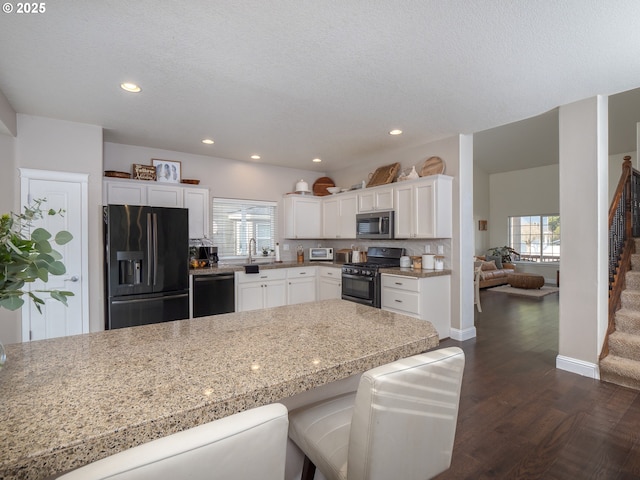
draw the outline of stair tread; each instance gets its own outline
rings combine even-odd
[[[616,331],[609,335],[609,339],[616,341],[620,343],[634,344],[638,344],[640,347],[640,335],[626,332]]]
[[[614,355],[609,355],[600,361],[600,367],[601,373],[610,373],[616,375],[623,375],[640,382],[640,361],[637,361]]]

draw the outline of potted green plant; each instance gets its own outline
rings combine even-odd
[[[15,311],[24,304],[24,295],[32,300],[39,312],[44,303],[39,293],[49,293],[52,298],[67,305],[67,297],[74,296],[72,292],[52,289],[24,290],[25,285],[40,280],[47,283],[49,275],[63,275],[66,271],[61,254],[52,248],[52,243],[63,245],[69,242],[73,237],[68,231],[60,231],[53,237],[45,228],[36,228],[31,231],[33,221],[43,218],[44,214],[51,215],[62,215],[64,211],[51,209],[44,212],[42,208],[45,199],[36,199],[31,206],[26,206],[23,213],[5,213],[0,218],[0,307]],[[4,361],[4,352],[0,343],[0,366]]]
[[[512,262],[515,258],[519,257],[520,254],[512,248],[507,246],[499,247],[490,248],[489,251],[492,256],[499,256],[502,258],[502,262]]]
[[[67,305],[67,297],[72,296],[72,292],[57,290],[43,290],[28,291],[22,290],[26,283],[31,283],[37,280],[47,282],[49,275],[63,275],[66,271],[61,254],[52,248],[51,241],[60,246],[67,243],[74,237],[67,231],[60,231],[53,237],[45,228],[36,228],[29,234],[33,221],[41,218],[45,215],[62,215],[64,211],[51,209],[44,212],[41,208],[46,199],[36,199],[31,206],[26,206],[24,213],[17,214],[12,212],[0,216],[0,307],[12,310],[20,308],[24,303],[23,295],[27,294],[32,300],[39,312],[44,301],[35,293],[47,292],[55,299]]]

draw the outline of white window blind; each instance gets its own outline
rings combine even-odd
[[[218,248],[218,256],[222,259],[230,259],[248,256],[249,241],[252,237],[256,240],[256,253],[260,255],[264,247],[272,251],[275,247],[275,240],[277,228],[277,202],[214,198],[212,211],[213,215],[213,242]]]

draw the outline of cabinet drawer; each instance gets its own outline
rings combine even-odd
[[[286,269],[287,273],[287,278],[292,279],[292,278],[311,277],[316,277],[316,267],[296,267],[294,268],[290,268]]]
[[[340,279],[342,274],[341,268],[323,266],[325,267],[318,267],[319,271],[319,275],[322,277],[338,279]]]
[[[415,292],[411,292],[392,289],[384,289],[382,295],[382,308],[386,308],[405,312],[416,315],[420,315],[420,295]]]
[[[248,274],[244,272],[236,272],[236,279],[237,283],[246,283],[266,281],[273,280],[281,280],[286,278],[286,269],[272,269],[268,270],[262,270],[256,274]]]
[[[382,274],[382,288],[390,288],[409,291],[414,292],[420,292],[419,283],[419,279],[410,277],[393,275],[387,274]]]

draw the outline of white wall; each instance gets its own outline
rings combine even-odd
[[[103,294],[102,212],[101,208],[102,198],[102,128],[98,126],[18,114],[18,133],[16,145],[17,167],[83,173],[87,173],[89,177],[89,308],[90,331],[103,330],[104,319]],[[13,181],[18,182],[17,171]]]
[[[608,207],[607,203],[608,147],[608,113],[606,97],[595,97],[560,107],[559,115],[560,147],[560,212],[562,224],[561,284],[562,288],[559,307],[560,326],[559,331],[559,354],[555,363],[559,368],[598,378],[598,358],[608,320]]]
[[[559,214],[559,164],[501,173],[490,175],[490,208],[489,237],[490,247],[494,247],[507,245],[508,239],[508,217],[535,214]]]
[[[182,162],[182,178],[199,179],[201,186],[208,186],[213,197],[276,201],[280,201],[285,193],[293,191],[298,180],[305,179],[311,188],[316,179],[326,175],[322,172],[265,165],[259,163],[243,162],[207,156],[104,142],[104,169],[131,172],[133,164],[151,164],[151,159],[156,158]]]
[[[483,220],[489,221],[490,217],[490,175],[483,170],[479,168],[474,163],[473,194],[473,225],[475,242],[474,245],[474,253],[477,255],[484,255],[491,246],[489,243],[489,230],[480,231],[478,221]]]

